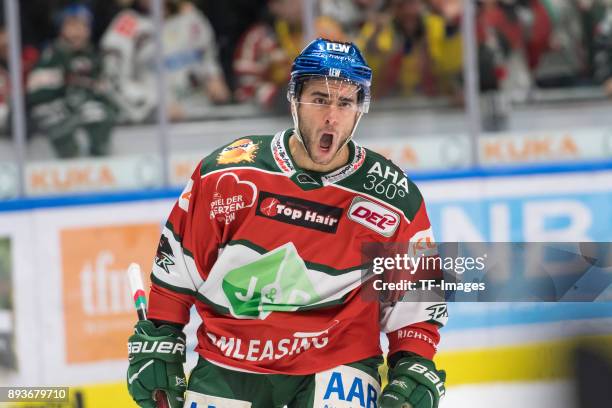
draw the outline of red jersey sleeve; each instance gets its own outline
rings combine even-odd
[[[387,335],[389,342],[389,355],[399,351],[409,351],[430,359],[434,358],[440,338],[439,330],[447,321],[447,307],[443,297],[437,297],[431,292],[421,294],[418,290],[395,302],[383,303],[381,311],[381,328]],[[423,200],[405,233],[398,240],[404,240],[409,242],[408,246],[409,256],[414,257],[438,257],[437,249]],[[415,271],[419,279],[440,279],[440,271]]]
[[[186,324],[189,320],[189,311],[194,302],[199,289],[203,284],[217,257],[220,232],[216,223],[210,222],[210,197],[200,173],[201,163],[195,171],[174,206],[162,231],[155,259],[152,268],[148,318]]]

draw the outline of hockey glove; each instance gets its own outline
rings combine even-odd
[[[182,407],[186,385],[186,380],[183,367],[185,360],[185,335],[180,329],[167,325],[155,326],[151,321],[143,320],[136,323],[135,332],[128,340],[128,347],[129,365],[127,374],[128,390],[131,396],[140,407],[155,408],[156,404],[152,396],[156,389],[163,390],[167,395],[171,408]]]
[[[433,361],[416,355],[413,355],[401,358],[393,368],[389,370],[389,383],[384,389],[381,395],[380,402],[380,408],[437,408],[441,397],[445,394],[444,382],[446,378],[446,373],[442,370],[437,370]]]

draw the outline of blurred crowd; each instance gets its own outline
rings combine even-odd
[[[291,61],[304,46],[308,35],[343,41],[354,41],[360,46],[374,71],[373,98],[402,97],[444,98],[459,106],[463,103],[463,47],[462,28],[464,5],[463,0],[313,0],[312,26],[304,27],[304,0],[163,0],[164,23],[160,33],[164,51],[161,61],[165,74],[165,98],[169,119],[173,121],[197,118],[204,107],[228,104],[252,104],[265,111],[283,111],[287,110],[285,96]],[[157,91],[155,27],[151,12],[152,0],[29,0],[20,2],[23,80],[26,93],[29,132],[47,135],[58,157],[75,157],[84,151],[74,134],[80,130],[88,136],[88,153],[97,156],[109,154],[111,130],[116,123],[142,123],[153,119],[158,102]],[[612,0],[476,0],[476,31],[481,92],[504,92],[513,101],[525,100],[533,89],[585,86],[601,86],[612,96]],[[8,125],[10,90],[7,66],[8,43],[6,25],[0,26],[0,121]]]

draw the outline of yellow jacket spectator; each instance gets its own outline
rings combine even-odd
[[[373,84],[377,84],[373,90],[374,96],[379,97],[394,95],[408,96],[418,94],[427,96],[452,94],[461,76],[462,68],[462,41],[459,23],[449,22],[439,15],[426,11],[422,0],[394,0],[391,4],[391,18],[385,22],[368,22],[363,26],[358,39],[359,45],[365,49],[365,55],[374,72]]]

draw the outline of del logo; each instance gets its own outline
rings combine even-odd
[[[337,229],[339,220],[342,214],[342,209],[337,207],[330,206],[319,203],[291,197],[279,195],[261,191],[259,195],[259,199],[256,211],[257,215],[283,222],[321,231],[328,233],[335,233]]]
[[[258,149],[258,143],[256,144],[250,139],[244,139],[235,141],[225,148],[217,155],[217,164],[230,164],[244,162],[253,162]]]
[[[229,224],[236,219],[236,213],[241,209],[252,207],[255,201],[257,189],[254,183],[246,180],[241,180],[235,173],[229,172],[221,175],[217,181],[213,195],[213,199],[210,204],[210,220],[215,219],[219,222]]]
[[[378,204],[360,197],[355,197],[353,200],[348,213],[348,217],[352,220],[386,237],[391,237],[398,228],[400,221],[399,215]]]

